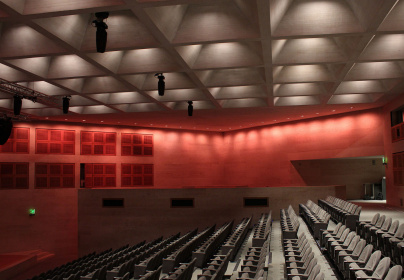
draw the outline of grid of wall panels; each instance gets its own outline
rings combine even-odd
[[[149,186],[153,186],[154,183],[153,180],[154,167],[153,164],[122,164],[121,183],[123,187],[128,187]]]
[[[89,188],[116,187],[116,164],[107,164],[85,163],[85,188]]]
[[[85,131],[81,131],[81,155],[101,155],[116,156],[116,133],[112,132],[103,132]]]
[[[0,146],[0,152],[5,153],[9,153],[28,154],[29,152],[29,135],[30,129],[28,128],[14,127],[9,138],[5,144]]]
[[[35,168],[35,188],[75,188],[75,163],[36,163]]]
[[[36,154],[58,154],[75,155],[75,130],[66,130],[44,129],[36,129]]]
[[[140,134],[130,133],[122,133],[121,142],[122,156],[153,156],[153,135]]]
[[[29,163],[25,162],[13,163],[8,163],[2,162],[4,163],[0,163],[0,189],[28,189],[29,185]]]

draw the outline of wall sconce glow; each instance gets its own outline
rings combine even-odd
[[[29,216],[35,216],[36,213],[36,209],[35,208],[31,208],[28,210]]]
[[[385,156],[383,156],[382,161],[383,165],[387,165],[388,161],[388,158]]]

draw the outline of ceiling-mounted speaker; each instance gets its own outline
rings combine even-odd
[[[63,97],[62,102],[63,100],[63,114],[68,114],[69,108],[69,102],[70,100],[68,96],[64,96],[66,97]]]
[[[13,124],[11,120],[11,118],[3,118],[5,119],[0,119],[0,145],[4,145],[8,140],[11,134],[13,126]]]
[[[22,97],[20,96],[14,95],[14,115],[20,115],[21,110],[22,106]]]

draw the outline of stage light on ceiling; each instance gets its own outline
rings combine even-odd
[[[22,106],[22,97],[17,95],[14,95],[14,115],[20,115],[21,110]]]
[[[164,82],[165,77],[164,77],[163,73],[156,73],[155,76],[156,77],[158,78],[158,92],[159,96],[164,96],[165,86],[165,80]]]
[[[188,101],[188,116],[192,116],[193,114],[193,102],[192,101]]]
[[[109,12],[97,12],[99,13],[95,13],[95,15],[97,19],[93,21],[92,22],[93,26],[97,28],[96,35],[96,44],[97,52],[102,53],[104,53],[106,49],[107,39],[107,34],[106,29],[108,29],[108,26],[103,20],[108,18],[109,14]]]
[[[63,98],[63,114],[68,114],[69,108],[69,106],[70,96],[66,96],[64,97]]]

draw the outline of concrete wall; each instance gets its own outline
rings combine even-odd
[[[346,185],[346,199],[363,199],[365,194],[363,183],[381,183],[382,178],[385,176],[385,168],[381,157],[370,157],[368,158],[352,158],[309,160],[293,161],[292,164],[304,181],[306,185],[312,186],[321,185],[328,185],[335,184]]]
[[[177,232],[184,233],[195,228],[203,229],[214,224],[220,226],[224,223],[232,220],[236,223],[240,222],[243,217],[253,216],[256,222],[260,214],[272,210],[273,218],[279,220],[279,209],[288,207],[291,203],[298,215],[298,203],[304,203],[309,199],[316,201],[329,195],[344,197],[345,193],[345,186],[329,186],[307,187],[300,187],[238,188],[226,188],[166,189],[162,190],[154,189],[132,190],[93,190],[79,189],[78,196],[79,221],[78,225],[79,245],[79,254],[83,255],[96,250],[103,250],[112,247],[116,248],[125,244],[134,244],[143,240],[151,240],[162,235],[166,237]],[[268,197],[268,207],[244,207],[243,201],[244,197]],[[194,198],[194,208],[171,208],[170,202],[172,198]],[[124,198],[124,208],[108,208],[102,207],[102,198]]]

